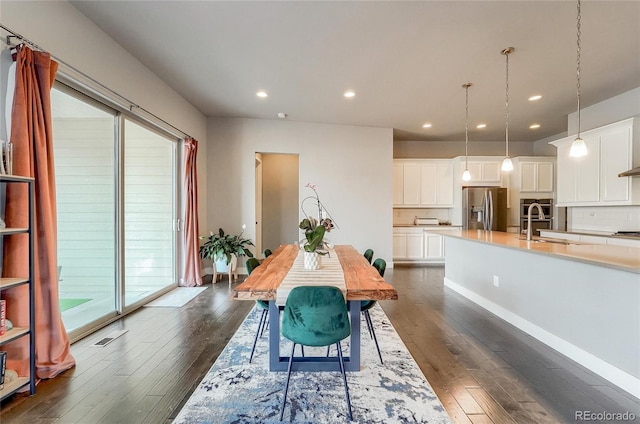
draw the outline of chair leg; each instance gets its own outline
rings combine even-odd
[[[257,341],[259,336],[261,332],[261,328],[262,328],[264,324],[262,323],[267,319],[266,316],[268,311],[266,310],[262,310],[259,323],[258,326],[254,339],[251,353],[249,362],[251,364],[254,353]]]
[[[328,344],[327,349],[326,357],[329,357],[330,353],[330,344],[329,346]]]
[[[383,364],[383,361],[375,332],[375,330],[370,317],[369,311],[368,310],[364,312],[365,318],[371,330],[376,347],[379,357],[381,364]]]
[[[280,421],[282,421],[287,397],[288,390],[290,379],[293,359],[296,343],[294,343],[292,347],[291,353],[289,358],[288,371],[283,399],[281,407],[280,416]]]
[[[348,410],[348,415],[350,420],[353,421],[352,411],[346,376],[343,359],[342,351],[341,347],[340,342],[336,343],[337,347],[340,367],[340,370],[342,374],[345,391],[346,398]]]
[[[368,315],[368,310],[364,310],[363,313],[369,334],[370,334],[370,338],[373,338],[372,329],[372,327],[369,319],[367,319]]]
[[[264,311],[266,314],[266,316],[263,322],[262,323],[262,328],[260,332],[260,337],[262,338],[264,334],[265,329],[268,325],[268,310],[264,310]]]

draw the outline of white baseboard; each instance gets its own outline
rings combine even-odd
[[[523,318],[468,289],[446,278],[443,284],[504,320],[559,352],[636,397],[640,399],[640,379],[618,368],[582,349],[553,334]]]

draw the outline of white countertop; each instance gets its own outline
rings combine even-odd
[[[569,244],[544,243],[536,242],[539,237],[534,237],[534,241],[525,241],[520,235],[494,231],[470,230],[462,230],[458,232],[446,232],[446,236],[460,238],[471,241],[497,245],[508,248],[523,250],[536,254],[550,255],[567,259],[640,274],[640,248],[615,246],[611,245],[592,244],[581,242],[573,242]]]
[[[443,230],[450,229],[454,229],[458,230],[462,228],[462,226],[448,225],[426,225],[404,224],[394,224],[393,227],[396,228],[417,228],[434,229]]]
[[[605,237],[609,237],[622,238],[634,240],[640,240],[640,238],[633,236],[615,235],[614,237],[614,232],[608,231],[583,230],[570,230],[568,231],[560,230],[544,229],[540,231],[561,234],[569,234],[584,235]]]

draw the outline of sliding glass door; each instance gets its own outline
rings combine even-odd
[[[118,113],[86,98],[80,98],[54,88],[52,92],[52,106],[58,229],[58,257],[59,301],[64,323],[68,332],[78,329],[93,321],[116,314],[116,238],[115,223],[116,197],[115,130]]]
[[[177,272],[175,227],[176,217],[177,141],[161,134],[82,94],[62,85],[57,85],[52,92],[52,105],[58,222],[58,253],[59,301],[65,327],[71,336],[85,334],[161,292],[175,285]]]
[[[175,280],[175,238],[174,234],[175,213],[174,209],[175,189],[175,143],[170,140],[131,121],[125,119],[124,168],[124,231],[125,305],[132,304],[174,284]]]

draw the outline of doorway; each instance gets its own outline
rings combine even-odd
[[[299,154],[256,153],[256,248],[258,256],[262,255],[263,250],[267,248],[273,250],[283,244],[290,244],[294,241],[299,239],[298,221],[299,217]]]

